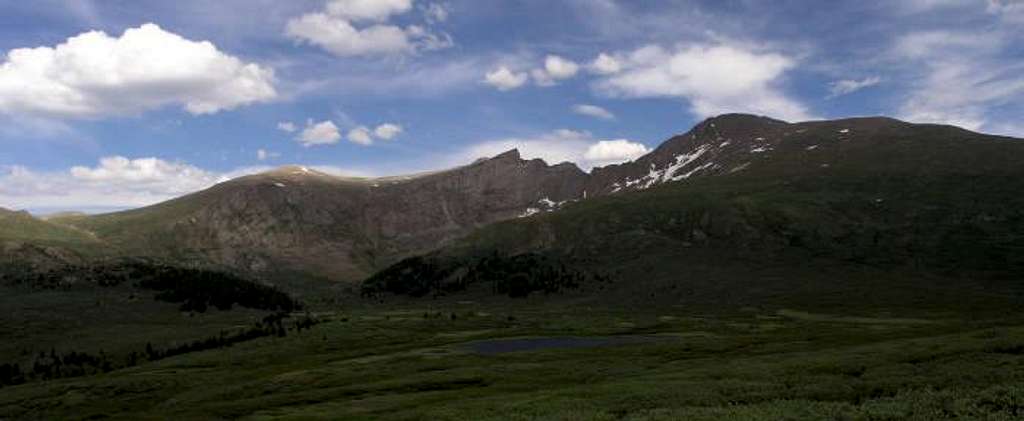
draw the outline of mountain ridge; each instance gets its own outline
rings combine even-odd
[[[299,166],[289,166],[224,182],[202,191],[144,208],[88,217],[57,218],[57,222],[92,232],[115,248],[187,262],[210,262],[252,272],[268,272],[283,269],[354,281],[380,265],[411,252],[429,249],[489,223],[520,216],[526,209],[542,201],[563,202],[575,198],[582,186],[585,174],[573,165],[547,165],[541,160],[523,160],[516,150],[492,158],[449,170],[405,176],[373,178],[338,177]]]
[[[549,164],[540,159],[523,159],[517,148],[447,170],[401,176],[371,178],[336,176],[301,166],[283,166],[270,171],[226,181],[208,189],[148,207],[102,215],[53,217],[50,222],[90,233],[117,253],[139,254],[194,264],[216,264],[254,273],[299,272],[336,280],[356,281],[403,258],[436,249],[492,223],[550,212],[586,199],[650,189],[660,185],[716,177],[734,178],[767,177],[782,181],[880,171],[911,175],[958,173],[984,175],[1017,173],[1016,148],[1002,143],[1013,138],[984,135],[949,126],[917,125],[879,116],[794,123],[746,114],[728,114],[703,120],[688,131],[668,139],[650,153],[631,162],[597,168],[586,174],[573,163]],[[982,139],[987,142],[961,142]]]

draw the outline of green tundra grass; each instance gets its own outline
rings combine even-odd
[[[928,312],[813,313],[799,308],[749,308],[715,314],[674,307],[658,308],[566,305],[564,298],[532,297],[522,301],[454,300],[405,301],[318,314],[323,322],[309,330],[242,343],[231,348],[188,354],[96,376],[32,383],[0,390],[0,419],[393,419],[397,420],[534,419],[768,419],[849,420],[1020,419],[1024,414],[1024,317],[973,319],[940,317]],[[477,352],[477,345],[496,338],[555,338],[598,337],[608,344],[589,347],[547,348],[494,354]]]

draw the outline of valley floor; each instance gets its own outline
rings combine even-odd
[[[696,314],[683,308],[617,309],[546,303],[540,300],[500,305],[468,301],[434,301],[428,300],[319,315],[323,322],[303,332],[237,344],[231,348],[187,354],[95,376],[32,383],[0,389],[0,419],[393,419],[397,420],[580,419],[672,420],[677,419],[871,419],[1020,419],[1024,414],[1024,318],[978,321],[927,314],[823,314],[792,308],[749,308],[727,315]]]

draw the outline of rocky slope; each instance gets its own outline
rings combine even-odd
[[[539,262],[570,275],[567,284],[613,300],[657,300],[684,305],[785,303],[857,300],[926,300],[938,291],[969,301],[987,296],[1022,297],[1021,275],[1024,271],[1024,179],[1024,140],[975,133],[949,126],[910,124],[886,118],[865,118],[792,124],[752,116],[732,115],[709,119],[636,162],[595,170],[586,185],[589,199],[552,213],[493,224],[432,253],[407,259],[366,280],[364,293],[421,294],[506,291],[548,293],[552,287],[548,273],[524,269],[520,261]],[[614,282],[575,281],[574,271],[610,277]]]
[[[582,200],[648,189],[675,181],[690,185],[710,178],[751,179],[775,184],[825,177],[853,179],[868,174],[908,177],[922,182],[939,177],[1011,177],[1020,172],[1020,141],[1008,138],[983,135],[948,126],[915,125],[886,118],[868,118],[792,123],[752,115],[730,114],[705,120],[684,134],[673,137],[651,153],[632,162],[582,172],[572,164],[549,165],[539,160],[523,160],[516,150],[447,171],[412,176],[369,179],[336,177],[299,167],[287,167],[259,175],[240,178],[194,194],[143,209],[98,216],[69,215],[53,218],[51,222],[74,228],[76,235],[88,233],[120,254],[154,256],[187,263],[222,265],[245,271],[272,274],[304,273],[339,280],[357,280],[406,256],[435,249],[490,223],[545,213]]]
[[[687,133],[671,138],[651,153],[632,162],[594,169],[586,187],[589,195],[599,196],[622,191],[641,190],[665,183],[703,177],[749,172],[768,172],[779,175],[820,174],[851,170],[860,171],[867,165],[890,171],[922,175],[954,172],[991,174],[1012,171],[1018,167],[1010,155],[1002,154],[1007,142],[1018,143],[1014,139],[975,133],[951,126],[912,124],[889,118],[875,117],[792,123],[746,114],[728,114],[703,121]]]
[[[285,167],[272,172],[236,179],[197,193],[143,209],[91,217],[72,216],[53,220],[96,234],[100,239],[125,253],[164,257],[178,262],[211,263],[258,273],[302,273],[340,280],[355,280],[405,255],[431,249],[489,223],[519,216],[580,197],[587,175],[571,164],[550,166],[539,160],[523,160],[516,150],[449,171],[412,176],[366,179],[336,177],[302,167]]]

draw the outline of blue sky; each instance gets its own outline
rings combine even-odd
[[[100,211],[146,205],[200,189],[229,178],[287,164],[305,164],[332,173],[362,176],[399,174],[450,167],[518,146],[526,157],[575,162],[585,169],[633,159],[702,119],[725,112],[750,112],[792,121],[865,115],[886,115],[917,122],[948,123],[986,132],[1024,137],[1024,2],[1004,0],[806,1],[429,0],[59,0],[0,1],[0,206],[44,213],[60,210]]]

